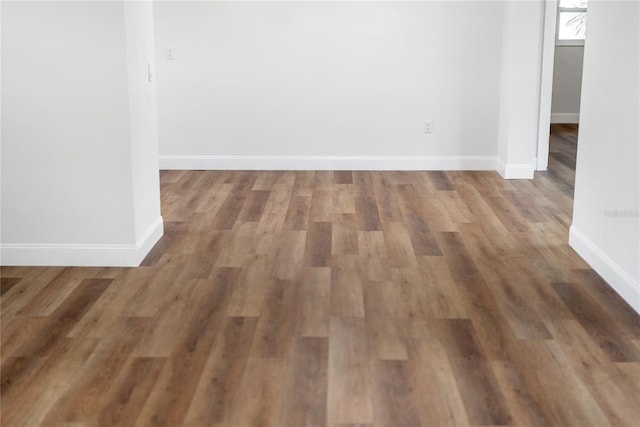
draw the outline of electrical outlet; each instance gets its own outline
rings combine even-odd
[[[165,59],[168,60],[175,60],[176,55],[174,47],[166,47],[165,50]]]
[[[424,125],[424,133],[432,133],[433,131],[433,121],[431,120],[425,120]]]

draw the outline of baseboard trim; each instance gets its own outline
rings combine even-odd
[[[495,170],[496,161],[495,157],[487,156],[178,156],[160,155],[160,169],[165,170]]]
[[[141,236],[137,238],[136,246],[137,250],[137,261],[136,266],[140,265],[140,264],[159,240],[160,240],[164,233],[164,226],[163,219],[160,215],[145,231]]]
[[[579,123],[579,113],[552,113],[550,123],[555,124],[575,124]]]
[[[601,250],[598,246],[572,225],[570,228],[569,241],[570,246],[617,292],[634,310],[640,314],[640,283],[637,282]]]
[[[70,266],[87,267],[91,266],[100,267],[134,267],[139,266],[143,259],[163,235],[163,220],[161,216],[148,227],[135,244],[9,244],[0,244],[0,260],[2,266]]]
[[[501,159],[497,159],[496,166],[496,170],[503,178],[508,179],[534,179],[535,164],[505,164]]]

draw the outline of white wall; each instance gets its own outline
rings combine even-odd
[[[4,2],[2,17],[2,142],[2,200],[3,216],[2,243],[32,243],[55,242],[66,240],[70,243],[89,243],[100,239],[105,243],[118,243],[132,238],[132,225],[128,220],[133,201],[127,197],[131,166],[129,157],[127,109],[121,108],[127,99],[127,75],[118,72],[126,63],[122,4],[43,3]],[[112,225],[105,230],[102,225]]]
[[[503,50],[501,68],[501,84],[499,92],[495,95],[499,96],[499,138],[497,154],[497,170],[504,178],[523,179],[532,179],[537,165],[536,157],[538,138],[542,52],[543,14],[543,3],[539,1],[506,1],[502,40]]]
[[[554,67],[552,97],[551,118],[551,123],[578,123],[579,119],[580,105],[580,97],[582,82],[582,74],[584,46],[556,46],[554,57]]]
[[[418,2],[160,2],[155,4],[161,166],[168,168],[419,168],[494,169],[497,149],[504,2],[468,1]],[[423,133],[423,121],[433,119],[435,131],[431,135]],[[164,60],[165,47],[175,47],[176,60]],[[540,38],[534,27],[533,39]]]
[[[158,186],[153,113],[144,97],[149,96],[145,74],[139,72],[137,62],[128,69],[127,46],[130,54],[139,51],[144,37],[152,37],[151,26],[135,29],[141,18],[130,16],[134,8],[148,8],[150,4],[128,5],[125,11],[124,2],[2,2],[2,196],[1,219],[2,264],[117,265],[135,265],[162,233]],[[134,190],[136,198],[148,190],[145,201],[134,201]],[[151,159],[141,160],[147,154]]]
[[[159,165],[157,106],[155,76],[149,82],[149,73],[155,73],[155,66],[153,16],[153,6],[151,1],[126,1],[124,5],[126,33],[127,70],[129,102],[130,143],[133,168],[132,179],[133,189],[132,193],[136,242],[137,245],[150,244],[148,233],[154,231],[161,223],[160,208]]]
[[[581,122],[578,147],[573,224],[571,228],[570,243],[591,266],[640,313],[640,220],[638,216],[640,205],[640,83],[640,3],[636,1],[590,1],[588,13],[588,32],[584,55],[584,66],[581,108]]]

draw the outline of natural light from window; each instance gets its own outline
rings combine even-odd
[[[583,43],[585,38],[586,26],[587,0],[559,0],[558,19],[558,25],[557,38],[559,42],[574,42]]]

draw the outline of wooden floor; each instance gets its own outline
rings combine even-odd
[[[161,181],[166,235],[139,268],[2,268],[2,426],[72,426],[107,425],[190,426],[393,427],[470,425],[557,426],[637,426],[640,419],[640,318],[566,245],[571,218],[576,128],[555,126],[549,170],[532,180],[506,181],[493,172],[162,172]]]

